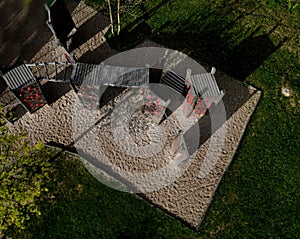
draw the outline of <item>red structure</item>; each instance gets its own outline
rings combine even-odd
[[[82,103],[86,108],[91,109],[95,109],[98,107],[100,98],[99,93],[99,87],[95,86],[86,85],[82,85],[78,90],[78,96],[81,100]]]
[[[210,108],[215,101],[216,103],[217,97],[212,97],[208,98],[200,98],[198,99],[193,111],[193,114],[198,118],[200,118],[204,116],[209,108]]]
[[[38,83],[36,82],[35,82],[28,86],[27,86],[15,91],[15,94],[17,97],[23,104],[28,110],[31,114],[32,113],[46,104],[47,104],[43,94],[42,95],[41,89]]]
[[[150,92],[147,90],[143,92],[144,110],[144,112],[147,116],[148,117],[152,119],[152,121],[156,123],[157,124],[159,124],[163,117],[167,108],[171,101],[172,100],[169,100],[166,102],[163,100],[158,96],[152,92]]]

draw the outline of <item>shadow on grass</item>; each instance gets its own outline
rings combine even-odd
[[[134,195],[117,191],[107,187],[101,184],[88,173],[84,167],[77,159],[73,158],[66,154],[61,154],[52,164],[51,183],[49,183],[49,197],[42,200],[39,203],[42,214],[39,218],[32,219],[29,223],[25,231],[17,234],[18,238],[112,238],[193,238],[195,233],[185,228],[178,222]]]
[[[286,39],[284,39],[277,44],[274,44],[270,38],[270,36],[277,26],[274,26],[272,30],[264,34],[260,32],[259,33],[260,27],[252,30],[251,34],[247,37],[247,31],[243,33],[246,37],[242,39],[242,41],[235,39],[235,36],[232,36],[230,32],[231,30],[230,26],[232,26],[236,23],[236,19],[227,25],[226,29],[219,27],[219,23],[210,24],[206,26],[198,32],[195,32],[194,26],[191,24],[189,30],[189,23],[183,24],[185,26],[178,29],[175,34],[159,34],[159,36],[151,36],[155,40],[162,43],[171,48],[174,48],[192,53],[198,61],[203,62],[216,67],[224,72],[240,81],[243,81],[250,75],[270,56],[282,46]],[[244,16],[239,16],[240,20]],[[211,18],[217,18],[217,16]]]
[[[278,25],[273,25],[271,30],[267,32],[261,30],[261,26],[254,26],[246,27],[242,26],[243,19],[251,15],[257,8],[247,12],[242,12],[233,14],[234,7],[227,6],[223,9],[208,9],[204,8],[201,12],[191,13],[190,17],[179,23],[172,19],[172,17],[154,28],[151,28],[151,18],[154,14],[149,16],[145,16],[144,21],[140,21],[138,25],[133,29],[127,28],[118,36],[111,38],[109,41],[113,47],[122,50],[129,49],[146,38],[149,38],[158,43],[166,47],[184,52],[199,62],[204,62],[221,70],[227,74],[241,81],[243,81],[250,75],[270,56],[281,47],[286,40],[285,38],[275,44],[270,37],[276,29]]]
[[[255,35],[259,30],[259,28],[253,32],[237,46],[228,52],[228,58],[227,56],[228,61],[221,62],[223,65],[224,71],[226,72],[235,78],[242,81],[246,79],[250,75],[261,65],[262,65],[264,61],[276,51],[280,48],[286,39],[285,39],[276,45],[272,42],[269,36],[275,29],[276,31],[277,26],[274,26],[267,34],[263,34],[256,36]]]
[[[121,35],[110,40],[111,45],[120,50],[130,49],[147,38],[152,40],[168,48],[174,49],[184,52],[205,66],[214,66],[227,74],[225,75],[216,75],[217,82],[221,90],[225,90],[226,93],[223,99],[226,112],[226,119],[228,119],[243,105],[249,100],[252,94],[237,81],[228,78],[232,77],[242,82],[267,60],[273,53],[279,49],[286,40],[285,37],[275,43],[271,40],[273,35],[278,25],[273,25],[269,31],[262,30],[263,27],[254,25],[249,27],[244,27],[242,23],[244,19],[252,14],[256,9],[254,8],[249,12],[232,13],[235,9],[233,5],[225,8],[210,9],[204,8],[195,14],[191,13],[189,17],[180,23],[173,21],[172,17],[168,19],[158,27],[151,29],[151,19],[146,18],[132,30],[126,29]],[[194,127],[200,127],[201,134],[200,145],[202,144],[215,132],[211,132],[211,120],[208,114]],[[187,138],[193,138],[193,127],[186,133]],[[190,153],[195,152],[199,145],[191,145]],[[224,122],[219,122],[215,130],[221,127]],[[216,106],[211,110],[217,110],[221,106]]]
[[[12,67],[23,63],[23,61],[31,59],[39,49],[48,42],[51,36],[51,32],[47,28],[45,23],[46,19],[46,13],[43,6],[43,1],[32,1],[29,7],[25,7],[22,1],[5,1],[1,2],[0,15],[0,30],[3,29],[1,42],[2,48],[0,55],[0,59],[1,66],[7,70]]]

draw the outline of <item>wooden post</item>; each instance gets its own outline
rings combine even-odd
[[[174,156],[174,158],[173,159],[177,166],[179,166],[184,162],[190,158],[190,156],[185,142],[184,135],[184,131],[180,129],[177,136],[175,138],[173,144],[171,148],[171,151]]]
[[[110,0],[106,0],[108,4],[109,12],[111,27],[111,32],[114,36],[114,31],[113,18],[111,4]]]
[[[189,86],[191,85],[191,76],[192,70],[191,69],[187,69],[185,83],[188,87]]]
[[[188,118],[192,113],[197,101],[197,97],[194,91],[193,86],[194,85],[190,84],[188,92],[185,99],[183,103],[184,105],[185,117],[187,117]]]
[[[184,132],[181,128],[178,133],[173,142],[171,149],[172,153],[174,154],[178,151],[184,140],[183,136]]]

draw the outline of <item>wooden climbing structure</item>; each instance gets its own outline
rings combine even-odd
[[[108,86],[138,88],[149,84],[149,68],[137,68],[117,67],[104,65],[100,65],[81,63],[76,63],[74,69],[72,73],[71,81],[71,85],[74,90],[77,94],[83,105],[89,109],[94,109],[98,107],[101,96],[107,85]]]
[[[166,110],[171,101],[169,98],[167,101],[165,101],[158,96],[153,92],[148,89],[147,89],[143,92],[144,112],[145,114],[153,123],[158,124],[159,124],[165,115]]]
[[[46,104],[48,104],[43,92],[43,86],[40,81],[68,82],[70,82],[70,78],[73,65],[72,63],[62,62],[42,62],[44,63],[24,64],[19,66],[11,70],[2,76],[11,91],[23,106],[26,110],[32,113]]]
[[[84,106],[90,109],[96,109],[99,105],[100,98],[106,86],[110,86],[132,88],[143,88],[143,99],[145,108],[144,112],[158,124],[164,116],[170,100],[163,100],[153,92],[148,89],[149,83],[149,75],[150,69],[146,67],[137,68],[119,67],[111,66],[100,64],[73,63],[65,62],[44,62],[44,63],[22,64],[2,76],[7,84],[23,106],[31,113],[35,111],[47,103],[42,91],[41,80],[60,82],[69,82]],[[217,104],[224,96],[224,92],[219,90],[214,76],[215,68],[209,73],[190,75],[184,78],[169,70],[162,72],[161,76],[160,83],[170,87],[179,93],[185,96],[184,104],[185,114],[185,118],[193,115],[200,119],[213,104]]]
[[[186,114],[186,117],[188,117],[192,114],[199,119],[204,116],[209,108],[214,104],[218,104],[223,97],[225,93],[219,89],[216,80],[214,76],[216,69],[213,67],[210,73],[204,73],[195,75],[191,75],[190,78],[186,82],[188,91],[184,102],[184,106]]]
[[[179,130],[178,134],[176,136],[173,141],[171,148],[171,151],[174,156],[173,160],[177,163],[178,166],[190,159],[189,151],[188,150],[185,140],[184,136],[184,132],[183,130]]]
[[[3,77],[12,92],[23,106],[31,113],[42,107],[43,105],[48,104],[42,92],[40,83],[36,79],[31,70],[25,65],[20,65],[7,73],[3,75]]]

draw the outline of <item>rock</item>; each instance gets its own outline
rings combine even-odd
[[[290,97],[290,89],[285,87],[282,87],[282,94],[286,97]]]

